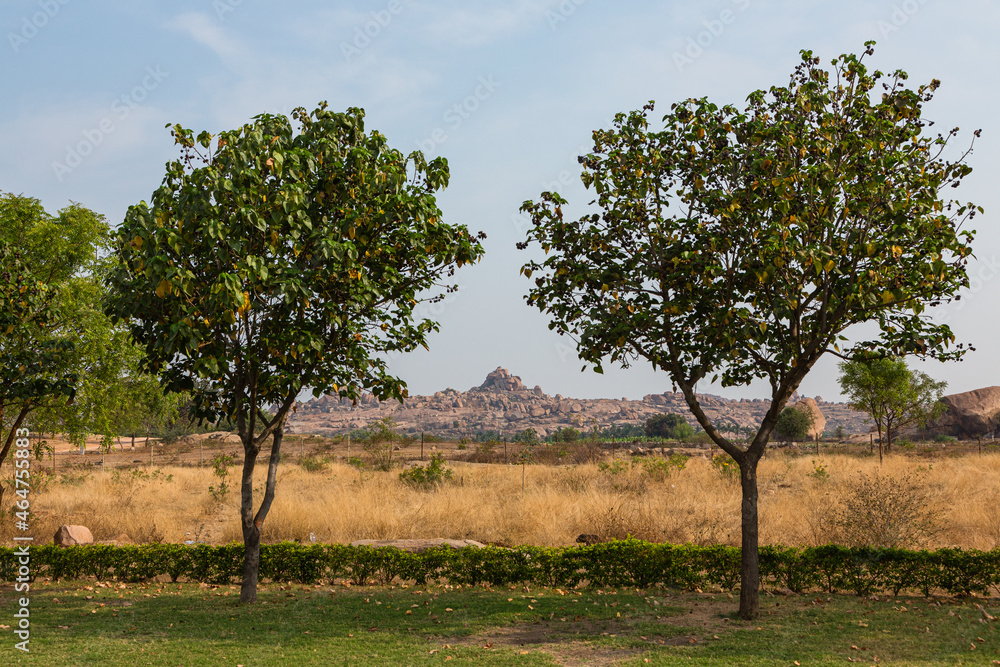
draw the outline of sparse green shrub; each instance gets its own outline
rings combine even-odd
[[[526,428],[520,432],[515,437],[513,441],[530,446],[538,444],[540,440],[536,431],[534,428]]]
[[[308,455],[300,458],[299,461],[299,465],[308,472],[321,472],[327,469],[328,463],[328,458],[315,455]]]
[[[822,463],[817,463],[815,460],[811,461],[814,470],[806,475],[818,481],[827,481],[830,476],[826,469],[826,465]]]
[[[366,436],[361,443],[368,457],[370,466],[375,470],[388,471],[393,467],[393,454],[396,442],[400,440],[400,436],[395,430],[397,424],[393,418],[388,415],[366,426]]]
[[[213,474],[218,478],[218,485],[209,485],[209,491],[215,500],[220,502],[224,501],[226,497],[231,489],[229,483],[229,467],[237,463],[238,459],[235,455],[229,454],[221,453],[212,459],[211,464],[213,468]]]
[[[934,442],[939,443],[949,443],[958,441],[956,437],[944,434],[939,434],[933,437]]]
[[[679,454],[672,454],[668,458],[654,457],[647,457],[642,462],[643,468],[645,473],[651,480],[659,482],[664,481],[674,473],[684,469],[687,462],[687,457]]]
[[[739,477],[739,466],[734,460],[725,453],[713,455],[711,459],[712,466],[725,478],[734,479]]]
[[[453,478],[453,471],[445,465],[445,460],[442,454],[433,454],[427,466],[415,466],[399,474],[399,479],[405,483],[415,487],[427,490],[435,488]]]
[[[631,468],[630,463],[622,459],[615,459],[612,463],[602,462],[598,462],[598,468],[600,472],[608,476],[616,476],[628,472]]]

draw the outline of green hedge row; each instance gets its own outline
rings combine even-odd
[[[530,584],[569,588],[581,585],[647,588],[657,586],[692,589],[714,584],[730,591],[739,585],[740,549],[735,547],[656,544],[631,539],[588,546],[558,548],[522,547],[507,549],[498,547],[453,549],[441,546],[416,555],[390,547],[284,543],[261,545],[260,577],[274,581],[317,584],[343,580],[359,584],[387,584],[396,579],[421,583],[442,577],[453,584]],[[831,546],[808,548],[765,546],[760,549],[761,576],[764,588],[786,587],[796,592],[819,589],[829,592],[850,592],[861,595],[906,591],[986,594],[992,586],[1000,588],[1000,548],[989,552],[945,548],[934,552]],[[30,576],[69,580],[95,576],[98,580],[143,581],[165,573],[172,578],[217,584],[238,582],[241,578],[243,547],[239,543],[215,547],[204,545],[153,544],[133,546],[92,545],[61,548],[51,544],[30,548]],[[15,581],[19,565],[14,549],[0,547],[0,581]]]

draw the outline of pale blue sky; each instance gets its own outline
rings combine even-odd
[[[587,149],[591,130],[606,126],[615,112],[633,110],[653,98],[664,111],[672,101],[706,95],[720,103],[741,103],[752,89],[785,84],[802,48],[813,49],[825,62],[845,51],[859,52],[867,38],[879,41],[873,64],[883,70],[906,69],[914,86],[936,77],[944,83],[925,114],[941,128],[960,126],[962,147],[977,127],[985,130],[970,161],[975,171],[957,195],[985,206],[987,215],[977,218],[973,293],[943,311],[959,338],[979,348],[964,363],[921,366],[956,392],[1000,383],[1000,347],[994,344],[1000,319],[1000,234],[996,229],[1000,93],[1000,6],[985,0],[866,1],[715,0],[704,2],[620,2],[580,0],[318,2],[313,0],[279,3],[254,0],[4,0],[0,17],[3,102],[0,109],[0,190],[39,197],[52,212],[73,200],[103,213],[117,225],[129,205],[150,196],[162,177],[164,163],[176,155],[166,123],[179,123],[196,131],[230,129],[263,111],[285,112],[326,99],[333,108],[365,107],[368,127],[382,131],[394,146],[447,156],[452,170],[451,186],[439,199],[447,219],[488,233],[484,262],[459,272],[460,292],[433,312],[443,329],[431,338],[430,349],[391,361],[414,394],[477,385],[499,364],[552,394],[635,398],[670,389],[666,377],[644,367],[585,374],[567,341],[548,332],[544,316],[523,304],[528,282],[517,274],[527,255],[513,248],[525,231],[516,211],[522,201],[555,187],[581,210],[585,200],[574,155]],[[839,395],[833,359],[815,368],[801,392],[831,400]],[[720,389],[700,389],[733,397],[765,396],[765,387]]]

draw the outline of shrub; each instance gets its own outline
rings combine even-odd
[[[573,443],[577,442],[580,438],[580,432],[576,429],[572,427],[561,427],[556,430],[556,432],[551,436],[552,442]]]
[[[515,436],[514,441],[526,445],[534,445],[539,444],[540,440],[536,431],[534,428],[526,428],[520,432]]]
[[[711,463],[719,472],[723,477],[733,479],[739,477],[739,466],[731,457],[724,453],[712,455]]]
[[[794,407],[786,407],[780,415],[774,429],[774,434],[780,438],[797,441],[806,439],[812,426],[813,419],[811,413]]]
[[[668,458],[652,457],[645,458],[642,462],[643,468],[645,473],[651,480],[659,482],[665,481],[673,472],[682,470],[686,467],[687,457],[679,454],[672,454]]]
[[[300,458],[299,461],[299,465],[308,472],[322,472],[327,468],[328,460],[324,457],[313,455],[308,455]]]
[[[695,432],[692,426],[679,414],[668,414],[664,413],[653,416],[646,420],[644,427],[644,434],[648,437],[662,438],[672,440],[683,440],[694,435]]]
[[[392,459],[395,443],[401,437],[395,432],[396,422],[391,416],[386,416],[381,419],[370,424],[366,428],[366,436],[363,441],[363,447],[368,457],[370,466],[376,470],[387,471],[393,467]]]
[[[941,517],[941,511],[931,506],[928,494],[914,483],[919,479],[907,474],[899,478],[881,475],[877,472],[870,476],[862,475],[848,483],[840,499],[840,505],[833,509],[832,523],[841,532],[844,543],[850,546],[890,548],[905,548],[918,546],[935,533]]]
[[[453,478],[453,471],[445,466],[445,460],[442,454],[433,454],[427,466],[415,466],[408,470],[399,473],[399,479],[409,485],[427,490],[434,488]]]
[[[213,474],[218,478],[218,485],[209,485],[209,491],[215,500],[220,502],[224,501],[230,490],[229,479],[229,467],[236,463],[238,459],[235,455],[220,453],[212,459],[211,463],[213,468]]]

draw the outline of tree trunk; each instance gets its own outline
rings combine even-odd
[[[253,485],[253,476],[260,445],[251,433],[244,437],[244,447],[245,453],[241,489],[241,516],[245,550],[240,599],[241,604],[254,604],[257,600],[257,590],[260,562],[260,540],[262,526],[273,501],[276,483],[276,474],[280,456],[284,425],[283,420],[274,430],[272,436],[272,446],[268,464],[268,472],[264,495],[259,509],[254,514]]]
[[[16,434],[31,408],[29,403],[23,407],[14,421],[9,430],[3,444],[2,449],[0,449],[0,467],[4,463],[8,455],[12,445],[16,439]]]
[[[758,542],[759,537],[758,520],[758,493],[756,469],[758,462],[748,455],[741,464],[740,474],[742,491],[741,516],[741,582],[739,615],[742,620],[754,620],[759,614],[759,596],[760,582]]]
[[[251,522],[249,528],[244,524],[243,528],[244,546],[244,563],[240,597],[240,604],[253,604],[257,602],[257,589],[260,560],[260,530]]]
[[[241,523],[245,549],[240,599],[241,604],[254,604],[257,600],[257,587],[259,568],[260,529],[254,523],[253,478],[259,446],[254,443],[253,432],[240,434],[244,445],[244,458],[241,482]]]

